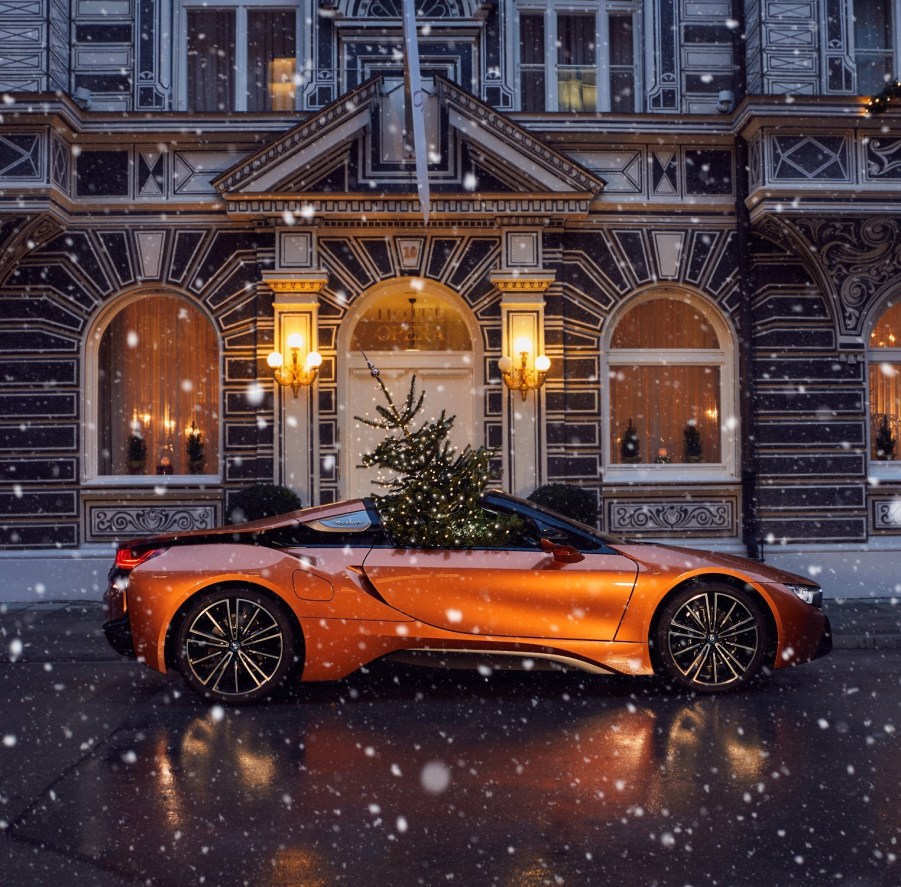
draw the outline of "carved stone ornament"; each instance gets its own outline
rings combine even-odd
[[[196,529],[208,529],[216,525],[217,517],[214,505],[194,506],[146,506],[130,507],[90,507],[90,523],[91,535],[94,539],[105,538],[119,538],[167,532],[186,531]]]
[[[533,272],[528,274],[512,274],[504,272],[497,272],[490,275],[491,282],[500,291],[506,293],[544,293],[554,281],[556,272],[537,274]]]
[[[324,276],[306,278],[297,278],[291,277],[275,278],[265,277],[265,284],[275,293],[319,293],[328,282],[328,278]]]
[[[734,533],[736,529],[734,503],[730,500],[686,503],[640,501],[611,503],[609,510],[609,524],[613,532],[646,532],[664,535],[671,532]]]
[[[781,218],[760,231],[770,237],[780,234],[788,237],[818,269],[820,281],[837,302],[841,335],[857,337],[861,335],[863,318],[869,306],[885,287],[895,281],[901,258],[901,227],[896,219],[884,215],[868,218]]]

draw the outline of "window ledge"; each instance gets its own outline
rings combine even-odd
[[[177,487],[190,487],[216,485],[221,484],[221,478],[217,474],[174,475],[112,475],[86,479],[83,484],[83,489],[119,487],[127,486],[132,488]]]
[[[869,462],[868,471],[868,479],[871,485],[878,486],[878,483],[883,480],[893,482],[901,481],[901,461],[897,460],[883,461],[878,461],[874,460]]]
[[[673,463],[661,464],[615,465],[603,469],[603,478],[606,482],[623,484],[649,482],[659,484],[663,483],[712,482],[734,482],[738,479],[734,472],[721,465],[694,465],[685,463],[671,464]]]

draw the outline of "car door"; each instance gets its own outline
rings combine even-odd
[[[578,563],[566,563],[541,549],[478,549],[440,550],[373,548],[364,561],[364,573],[383,598],[396,609],[414,619],[442,629],[467,634],[543,638],[608,640],[614,637],[636,580],[637,566],[633,560],[610,550],[586,552]]]

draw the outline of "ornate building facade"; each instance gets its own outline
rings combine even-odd
[[[222,521],[234,492],[259,481],[288,484],[307,504],[367,493],[374,478],[358,465],[373,432],[354,418],[375,409],[367,358],[402,396],[415,374],[430,410],[454,412],[456,441],[495,448],[495,484],[524,496],[544,483],[573,483],[596,493],[607,531],[743,552],[816,575],[832,596],[896,593],[892,564],[901,549],[901,231],[901,132],[897,112],[869,115],[865,103],[901,65],[901,10],[888,0],[417,0],[420,103],[406,107],[401,0],[68,0],[0,0],[0,471],[0,557],[8,565],[0,600],[39,596],[64,581],[77,593],[99,595],[116,539]],[[419,198],[408,123],[420,113],[427,139],[430,207]],[[271,351],[300,366],[301,383],[278,385],[266,360]],[[543,386],[518,388],[519,369],[534,384],[539,356],[551,359]],[[310,352],[322,359],[315,374],[303,367]]]

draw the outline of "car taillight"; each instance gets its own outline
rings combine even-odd
[[[115,562],[116,568],[128,571],[132,570],[140,564],[164,552],[166,548],[121,548],[117,550]]]

